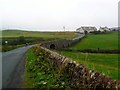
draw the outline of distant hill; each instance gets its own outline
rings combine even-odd
[[[76,36],[76,33],[72,32],[46,32],[36,31],[32,31],[18,30],[4,30],[0,31],[0,38],[15,38],[21,36],[28,37],[33,38],[31,37],[38,38],[56,38],[63,39],[68,38],[72,38]]]
[[[30,31],[17,30],[2,30],[1,33],[2,33],[2,37],[13,37],[14,36],[15,37],[24,36],[25,32],[26,33]]]

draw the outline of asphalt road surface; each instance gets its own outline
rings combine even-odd
[[[25,63],[25,55],[29,48],[33,47],[31,46],[26,46],[21,48],[20,48],[10,51],[2,53],[2,88],[20,88],[22,87],[21,83],[24,76],[21,76],[22,73],[24,73]]]
[[[77,39],[82,38],[86,35],[84,34],[76,33],[79,35],[77,37],[72,39],[73,40]]]

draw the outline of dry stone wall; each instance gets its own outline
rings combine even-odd
[[[120,88],[120,86],[116,80],[112,80],[109,76],[105,76],[104,74],[101,74],[92,70],[87,69],[84,65],[80,64],[78,64],[74,61],[61,55],[56,52],[55,52],[43,47],[41,47],[42,51],[43,49],[45,53],[49,53],[50,54],[49,57],[50,57],[52,61],[50,61],[54,64],[52,64],[55,69],[59,70],[64,69],[66,73],[69,77],[69,82],[72,83],[70,84],[74,86],[72,87],[77,89],[77,90],[81,88],[79,87],[83,87],[86,89],[84,90],[89,89],[92,90],[90,89],[98,90],[99,88],[99,90],[103,89],[102,90],[106,89],[115,90],[119,90]],[[84,86],[81,86],[82,85]]]
[[[78,42],[83,38],[86,36],[83,34],[78,34],[78,38],[77,36],[76,38],[69,40],[64,39],[66,40],[60,40],[52,41],[44,43],[41,44],[41,46],[48,48],[54,49],[58,49],[65,48],[74,44]]]
[[[46,52],[50,54],[50,58],[52,58],[53,62],[52,60],[54,68],[58,69],[59,70],[63,69],[63,67],[66,71],[65,72],[69,75],[70,79],[69,79],[72,86],[73,84],[74,88],[79,89],[81,89],[78,87],[82,87],[81,85],[84,84],[83,87],[86,88],[86,89],[89,88],[91,90],[91,89],[98,90],[98,89],[101,90],[101,89],[103,90],[105,89],[116,90],[120,89],[120,85],[116,80],[112,80],[109,76],[105,76],[105,75],[99,73],[92,70],[87,69],[84,65],[80,64],[78,64],[74,61],[61,55],[60,55],[56,52],[49,50],[49,48],[55,49],[59,49],[64,48],[76,43],[80,40],[86,36],[85,35],[81,36],[80,36],[71,40],[65,40],[53,41],[41,44],[42,47],[40,48],[42,49]]]

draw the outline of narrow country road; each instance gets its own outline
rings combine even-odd
[[[82,38],[86,35],[84,34],[76,33],[79,35],[77,37],[72,39],[73,40],[77,39]]]
[[[21,73],[25,72],[24,71],[23,67],[24,69],[25,67],[25,55],[29,48],[33,47],[31,46],[28,46],[20,48],[14,50],[2,53],[2,88],[19,88],[21,87],[21,83],[20,82],[22,79]]]
[[[20,48],[10,51],[2,53],[2,56],[0,53],[0,58],[2,58],[2,66],[1,68],[1,63],[0,65],[0,69],[2,68],[2,88],[0,85],[0,89],[3,88],[3,89],[6,88],[22,88],[23,84],[22,81],[24,81],[24,77],[25,63],[25,57],[27,51],[29,51],[27,50],[33,46],[32,44],[31,46],[27,46]],[[78,38],[82,38],[86,35],[82,34],[78,34],[78,37],[77,37],[71,40],[80,39]],[[1,75],[0,78],[1,80]],[[0,84],[1,86],[1,81]]]

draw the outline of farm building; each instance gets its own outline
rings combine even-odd
[[[101,32],[107,32],[111,31],[111,29],[107,27],[100,27],[99,30]]]
[[[77,29],[76,32],[83,33],[88,32],[86,33],[90,33],[98,30],[97,29],[96,27],[81,27]]]

